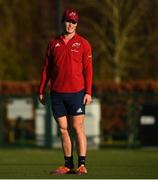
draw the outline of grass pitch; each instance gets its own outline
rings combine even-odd
[[[0,149],[0,178],[3,179],[64,179],[123,179],[132,179],[130,178],[136,179],[141,178],[145,179],[158,178],[158,151],[150,150],[121,150],[115,149],[93,150],[89,150],[88,153],[87,162],[88,174],[84,175],[66,174],[68,175],[53,175],[49,174],[50,171],[63,164],[63,155],[61,150],[48,150],[26,149]],[[75,158],[75,162],[77,162],[76,154],[74,154]]]

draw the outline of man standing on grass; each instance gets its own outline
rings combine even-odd
[[[69,125],[71,124],[74,130],[76,135],[78,158],[78,167],[75,172],[78,174],[86,174],[87,170],[85,164],[86,155],[87,151],[87,141],[84,130],[85,106],[91,103],[92,99],[91,95],[92,91],[92,56],[91,47],[87,40],[82,37],[76,33],[76,29],[78,24],[78,13],[73,9],[69,9],[65,11],[63,17],[62,22],[64,26],[64,32],[60,36],[53,40],[49,42],[43,71],[40,86],[39,95],[39,99],[42,104],[45,104],[45,100],[44,91],[47,84],[50,79],[51,83],[51,99],[52,109],[53,115],[59,127],[61,134],[61,139],[65,162],[64,166],[59,167],[52,173],[59,174],[66,174],[71,173],[74,168],[73,155],[73,145]]]

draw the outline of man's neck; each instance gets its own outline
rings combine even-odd
[[[64,34],[64,39],[69,40],[73,38],[75,34],[75,32],[74,32],[70,34]]]

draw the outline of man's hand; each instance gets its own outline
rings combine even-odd
[[[83,103],[86,105],[90,104],[92,102],[92,98],[91,95],[87,94],[85,94],[84,98]]]
[[[41,104],[45,105],[45,96],[42,94],[39,95],[39,100]]]

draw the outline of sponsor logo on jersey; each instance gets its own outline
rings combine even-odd
[[[80,52],[76,49],[71,49],[72,52]]]

